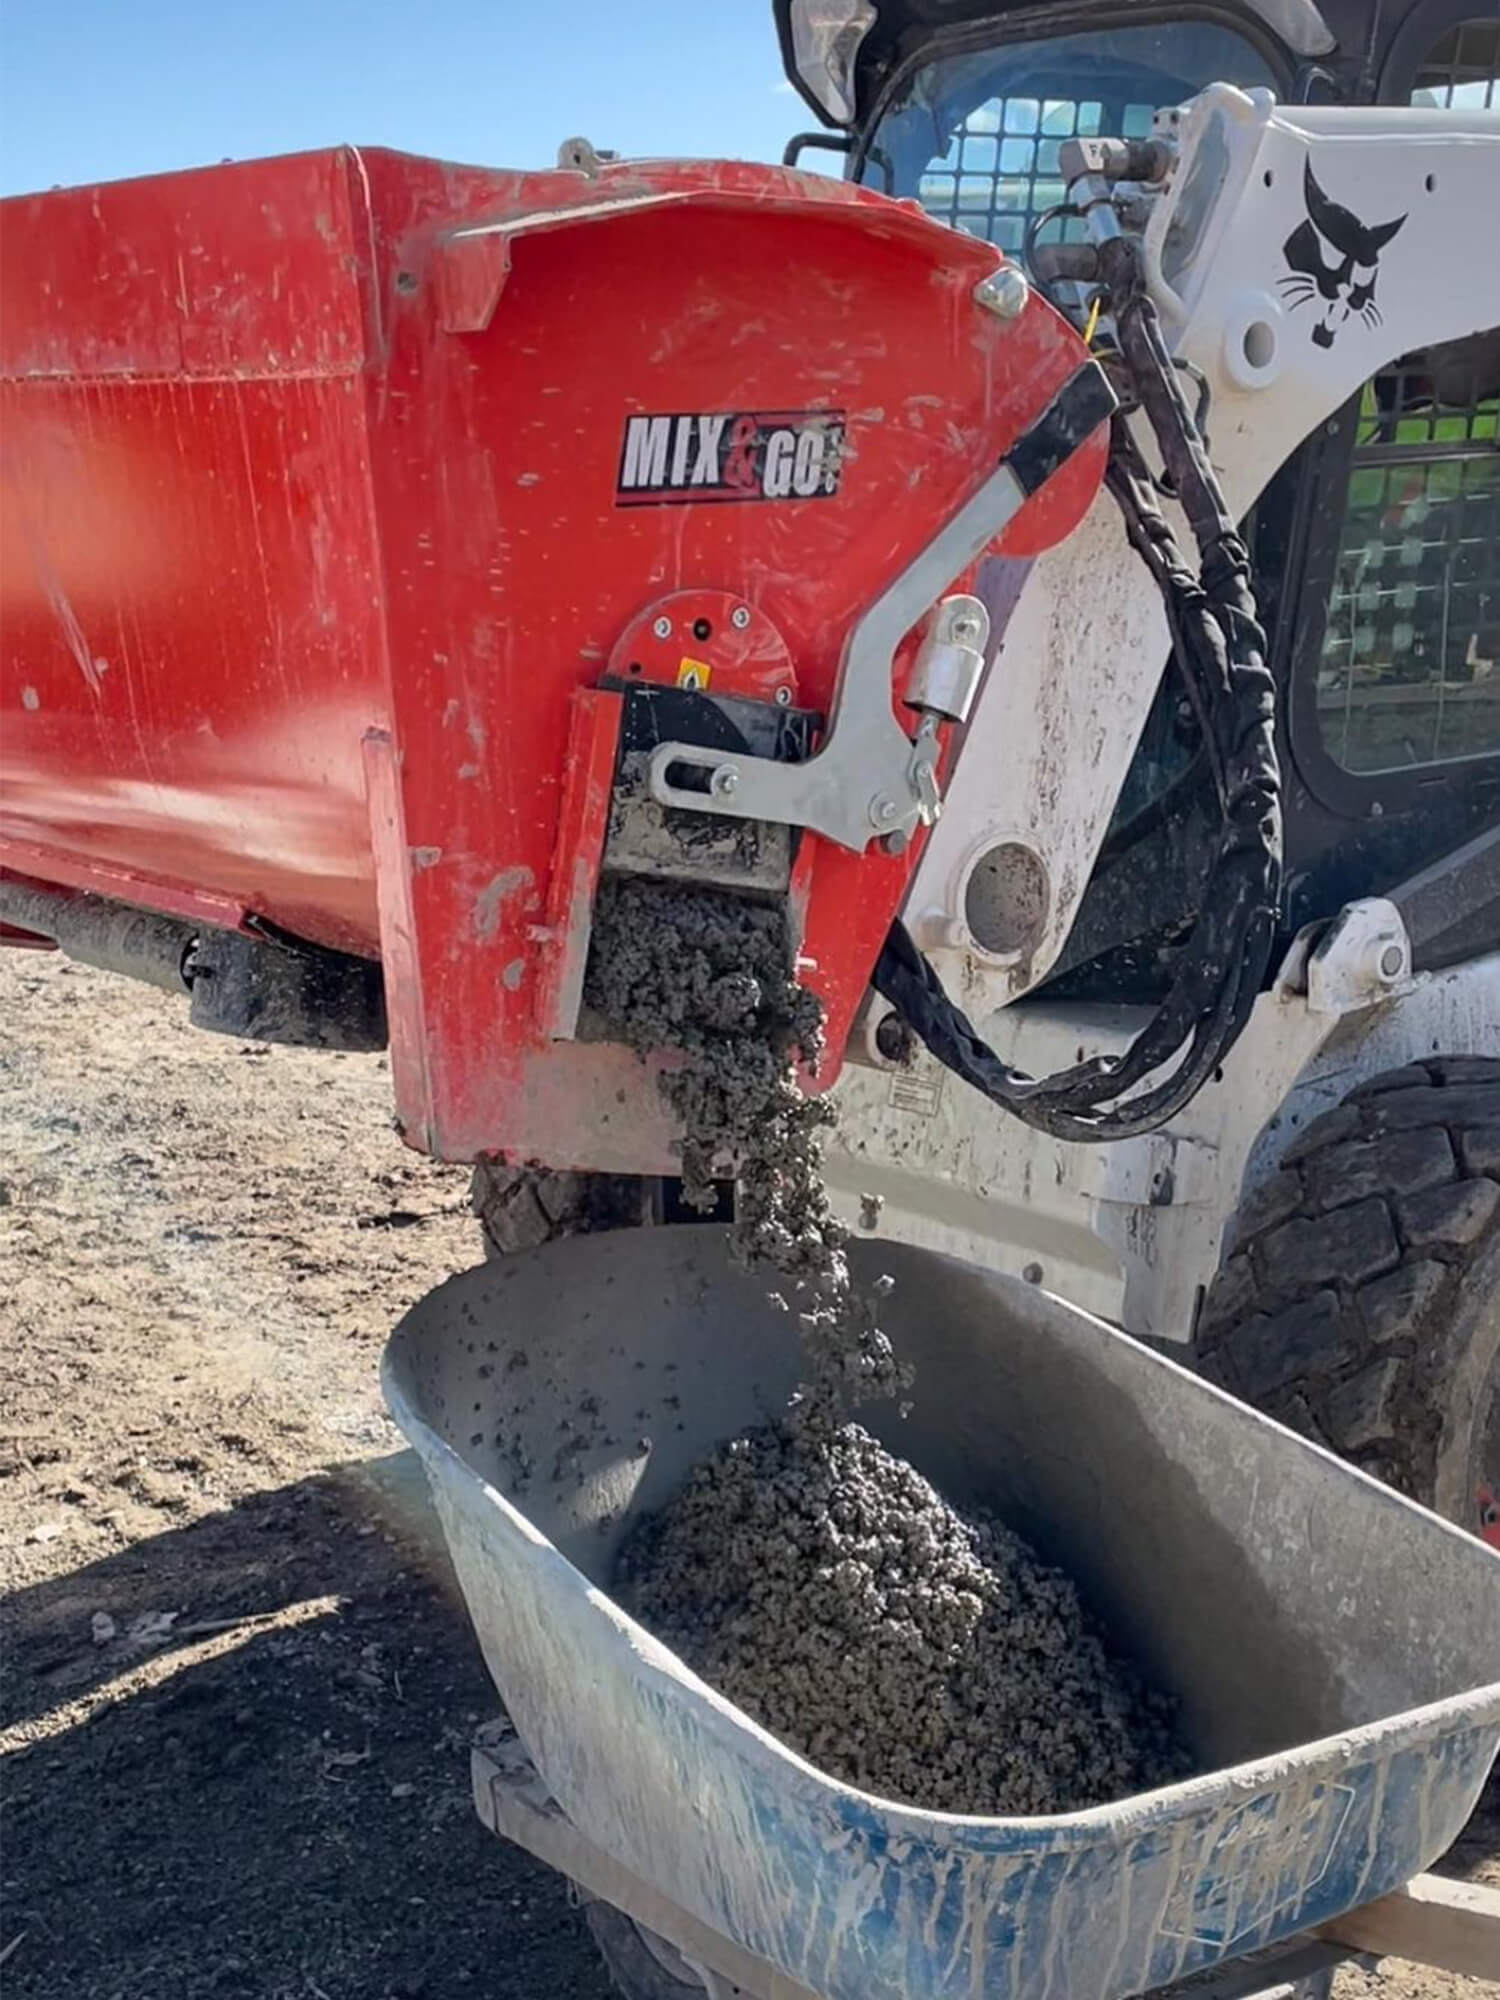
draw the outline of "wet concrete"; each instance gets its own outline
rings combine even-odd
[[[662,1075],[661,1087],[681,1127],[684,1199],[707,1210],[716,1203],[715,1178],[737,1175],[734,1242],[745,1263],[774,1271],[786,1307],[799,1313],[808,1345],[810,1382],[815,1391],[852,1398],[895,1392],[903,1375],[878,1324],[874,1300],[856,1295],[848,1274],[845,1229],[831,1213],[822,1179],[821,1140],[833,1117],[830,1105],[799,1087],[797,1065],[815,1072],[822,1050],[821,1008],[816,996],[796,983],[783,909],[725,893],[679,888],[621,878],[604,882],[597,901],[584,1002],[641,1054],[678,1050],[686,1062]]]
[[[1173,1743],[1171,1707],[1110,1656],[1068,1580],[997,1522],[963,1518],[914,1470],[855,1425],[794,1418],[736,1440],[694,1470],[667,1508],[643,1522],[621,1551],[616,1588],[627,1608],[716,1688],[820,1769],[879,1795],[956,1814],[1038,1814],[1072,1810],[1129,1795],[1184,1775],[1188,1765]]]

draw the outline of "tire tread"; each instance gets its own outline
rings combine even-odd
[[[1197,1364],[1207,1377],[1412,1495],[1430,1494],[1442,1426],[1432,1373],[1467,1270],[1500,1226],[1500,1058],[1438,1056],[1368,1080],[1308,1125],[1287,1148],[1275,1172],[1251,1195],[1229,1237],[1230,1253],[1204,1299],[1196,1333]]]

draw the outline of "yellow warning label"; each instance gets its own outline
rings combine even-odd
[[[711,679],[711,665],[684,655],[680,660],[675,683],[681,688],[707,690]]]

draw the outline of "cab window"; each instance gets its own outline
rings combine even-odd
[[[1349,478],[1333,554],[1326,627],[1316,669],[1316,716],[1323,750],[1344,772],[1365,777],[1500,753],[1500,328],[1400,358],[1378,373],[1342,420],[1354,434]],[[1416,77],[1410,98],[1418,105],[1482,110],[1500,105],[1500,20],[1474,20],[1447,31]]]
[[[863,177],[882,187],[888,170],[895,194],[917,198],[932,216],[1018,255],[1023,251],[1028,223],[1065,199],[1058,160],[1063,141],[1074,136],[1147,136],[1156,110],[1183,102],[1212,80],[1250,88],[1275,82],[1267,63],[1245,39],[1219,25],[1181,21],[1081,32],[937,58],[918,69],[881,121]]]

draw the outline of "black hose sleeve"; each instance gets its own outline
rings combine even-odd
[[[1254,598],[1249,553],[1230,514],[1150,301],[1134,280],[1130,245],[1116,242],[1116,332],[1139,406],[1150,423],[1201,556],[1196,576],[1182,556],[1124,417],[1114,419],[1108,483],[1125,519],[1129,537],[1162,591],[1176,662],[1208,747],[1221,805],[1222,833],[1200,910],[1167,992],[1143,1031],[1122,1055],[1092,1057],[1050,1078],[1034,1079],[1012,1069],[985,1044],[900,923],[892,926],[872,982],[941,1063],[1025,1122],[1064,1140],[1091,1142],[1138,1136],[1173,1117],[1217,1071],[1249,1017],[1270,965],[1280,904],[1282,842],[1280,776],[1274,740],[1275,698]]]

